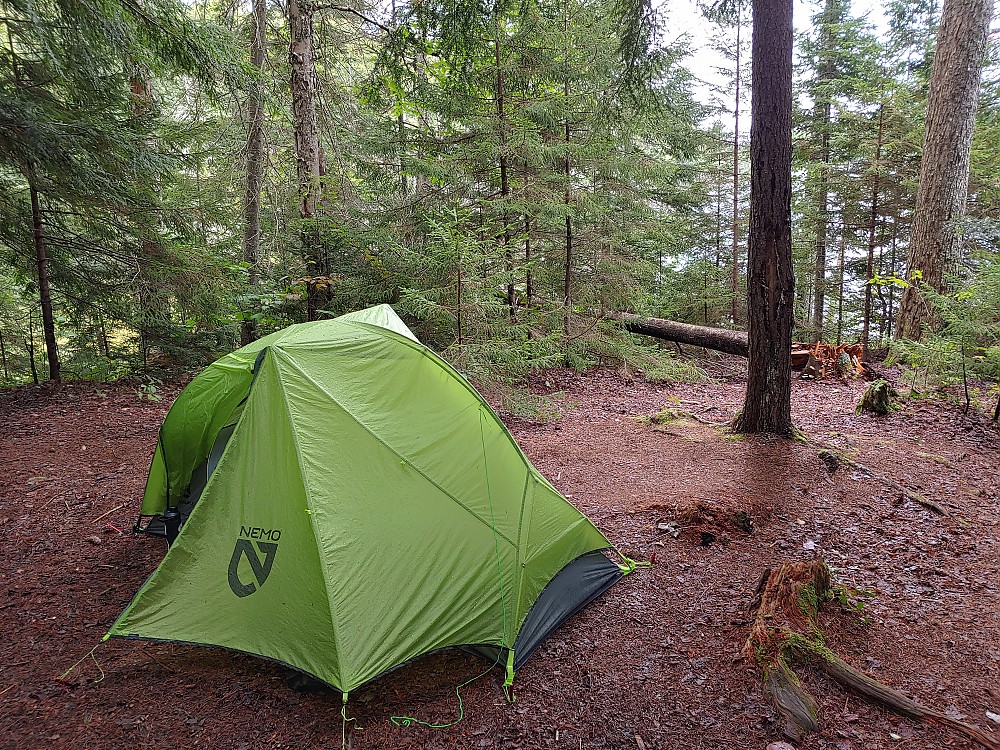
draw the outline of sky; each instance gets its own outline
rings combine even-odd
[[[714,69],[722,63],[717,55],[709,46],[711,36],[715,31],[715,27],[703,17],[696,4],[696,0],[662,0],[660,7],[665,19],[664,35],[668,42],[687,35],[693,53],[686,59],[686,67],[706,85],[696,87],[694,94],[698,100],[707,104],[712,94],[713,84],[720,85],[723,79]],[[855,0],[852,4],[852,16],[868,16],[870,22],[878,29],[885,29],[887,25],[881,3],[877,0]],[[821,8],[821,1],[794,0],[793,23],[797,34],[809,29],[811,17]],[[733,92],[726,92],[724,100],[731,104]],[[731,118],[723,118],[726,127],[732,127]],[[745,37],[749,40],[749,18]],[[748,43],[744,49],[750,50]]]

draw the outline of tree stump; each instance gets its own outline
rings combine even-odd
[[[878,415],[886,415],[900,408],[895,402],[900,396],[889,383],[882,378],[873,382],[865,392],[859,402],[856,411],[857,413],[868,412]]]
[[[872,702],[880,704],[900,715],[953,728],[988,750],[1000,750],[1000,738],[926,707],[897,691],[858,671],[825,646],[817,619],[820,606],[831,597],[834,590],[831,574],[825,562],[817,560],[803,563],[786,563],[764,571],[758,584],[753,608],[757,610],[743,653],[761,669],[764,684],[779,714],[784,721],[783,735],[794,742],[819,728],[816,702],[801,684],[792,666],[799,663],[816,664],[835,681]]]

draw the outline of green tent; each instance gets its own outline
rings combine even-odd
[[[615,563],[600,552],[612,547],[606,538],[537,472],[484,400],[453,368],[420,343],[387,305],[333,319],[294,325],[225,356],[194,379],[173,404],[161,428],[140,513],[171,535],[182,524],[163,561],[105,636],[215,645],[263,656],[309,674],[345,693],[412,658],[446,647],[465,647],[507,665],[507,678],[552,630],[635,567],[626,557]]]

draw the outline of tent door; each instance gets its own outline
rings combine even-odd
[[[220,430],[208,457],[194,469],[190,482],[177,506],[182,527],[187,519],[203,492],[208,480],[214,472],[229,441],[235,429],[237,419]],[[166,529],[162,516],[155,516],[147,524],[143,531],[160,536],[167,536]]]

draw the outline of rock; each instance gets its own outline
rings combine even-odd
[[[794,746],[786,742],[781,741],[771,743],[766,746],[766,750],[797,750]]]
[[[102,539],[98,536],[94,535],[95,536],[89,536],[85,538],[85,541],[89,542],[95,545],[99,545],[102,543]]]

